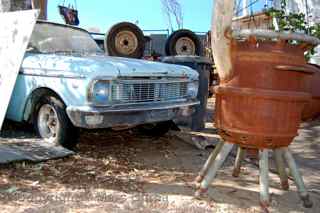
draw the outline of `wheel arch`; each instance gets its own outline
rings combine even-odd
[[[55,92],[55,91],[49,88],[45,87],[39,87],[41,88],[37,88],[34,90],[32,92],[28,97],[24,108],[23,115],[23,120],[28,121],[26,122],[32,123],[34,120],[35,116],[35,112],[37,108],[37,104],[40,100],[40,99],[46,95],[49,95],[54,96],[60,100],[61,100],[64,105],[65,105],[65,103],[62,97]]]

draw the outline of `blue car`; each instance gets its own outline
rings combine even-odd
[[[94,129],[121,129],[142,126],[151,130],[167,127],[166,123],[182,116],[190,116],[198,102],[196,98],[198,90],[198,73],[188,67],[158,63],[141,60],[106,56],[87,31],[76,27],[43,21],[38,21],[31,37],[16,83],[6,116],[8,119],[20,122],[29,122],[34,125],[40,137],[44,138],[46,142],[58,144],[68,148],[74,147],[78,141],[79,128]]]

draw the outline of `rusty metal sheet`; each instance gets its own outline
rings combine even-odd
[[[37,18],[39,14],[39,10],[30,10],[28,11],[24,11],[5,13],[0,13],[0,79],[0,130],[2,125],[16,80],[27,46]]]
[[[56,159],[66,157],[75,154],[74,152],[64,148],[60,146],[53,145],[46,143],[41,139],[13,139],[9,142],[3,142],[0,137],[0,164],[6,164],[14,162],[27,161],[35,162],[40,162],[52,159]]]

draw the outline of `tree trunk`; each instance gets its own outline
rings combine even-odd
[[[36,9],[40,9],[40,12],[39,19],[47,20],[47,0],[32,0],[32,8]]]

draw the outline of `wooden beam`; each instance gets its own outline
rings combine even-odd
[[[0,60],[0,101],[0,130],[5,117],[8,106],[15,84],[25,52],[25,51],[38,16],[38,11],[32,10],[27,11],[21,11],[6,13],[0,13]]]
[[[227,30],[231,30],[232,22],[234,7],[234,1],[226,0],[215,0],[214,3],[213,13],[212,26],[212,47],[214,59],[220,79],[222,83],[229,80],[232,74],[231,52],[230,48],[231,44],[231,40],[226,37],[225,34]]]
[[[40,9],[40,12],[39,19],[47,20],[47,0],[32,0],[32,8],[35,9]]]

